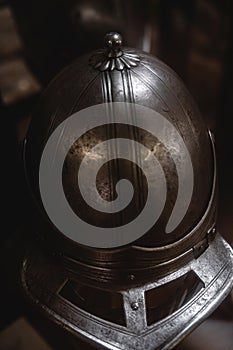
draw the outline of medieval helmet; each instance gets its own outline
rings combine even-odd
[[[172,69],[156,58],[143,52],[122,46],[121,34],[111,32],[105,36],[105,48],[79,58],[55,77],[43,94],[33,116],[29,131],[25,141],[24,154],[25,173],[35,208],[34,230],[41,239],[42,244],[32,244],[25,258],[22,270],[22,280],[25,293],[33,301],[52,319],[91,345],[109,349],[170,349],[212,312],[231,290],[233,281],[233,250],[216,231],[216,162],[213,136],[204,125],[197,107],[182,82]]]

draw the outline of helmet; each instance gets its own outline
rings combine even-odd
[[[35,208],[33,228],[42,240],[40,244],[33,243],[25,258],[22,270],[22,280],[25,293],[51,318],[90,344],[108,349],[170,349],[213,311],[230,291],[233,281],[233,253],[230,247],[216,231],[216,162],[213,136],[204,125],[197,107],[182,82],[172,69],[156,58],[143,52],[123,47],[121,35],[112,31],[106,35],[104,49],[79,58],[59,74],[49,85],[43,94],[35,111],[24,147],[24,159],[25,173]]]

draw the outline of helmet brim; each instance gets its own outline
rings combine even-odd
[[[38,247],[33,247],[24,260],[21,277],[24,293],[51,319],[64,327],[86,342],[104,349],[123,349],[127,350],[148,349],[171,349],[215,310],[233,288],[233,251],[229,244],[218,234],[215,239],[210,243],[208,248],[198,258],[193,260],[185,266],[161,279],[127,290],[121,291],[126,319],[126,326],[118,325],[96,316],[76,306],[64,298],[60,292],[62,288],[70,278],[69,273],[63,269],[55,259],[43,255]],[[204,286],[186,303],[168,316],[148,326],[147,317],[147,308],[145,295],[147,291],[163,286],[172,281],[176,280],[191,271],[198,277]],[[137,309],[131,307],[136,301]]]

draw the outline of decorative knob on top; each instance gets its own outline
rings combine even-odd
[[[109,57],[118,57],[122,55],[121,47],[122,43],[122,37],[119,33],[115,32],[110,32],[105,35],[104,40],[105,47],[107,48]]]
[[[140,61],[140,57],[132,50],[123,50],[122,45],[122,37],[119,33],[115,32],[110,32],[105,35],[104,40],[104,44],[105,48],[101,50],[96,51],[92,56],[89,61],[92,66],[96,69],[103,71],[112,71],[116,69],[120,71],[124,69],[130,69],[137,66]]]

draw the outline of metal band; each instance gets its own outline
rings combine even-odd
[[[126,327],[101,319],[71,303],[59,294],[59,290],[67,279],[67,274],[58,263],[42,254],[40,249],[34,246],[24,262],[21,277],[25,295],[42,311],[51,319],[90,344],[97,344],[105,349],[119,350],[164,349],[171,349],[175,344],[192,330],[217,307],[230,291],[233,284],[233,252],[229,245],[218,235],[208,248],[198,259],[194,259],[185,266],[160,279],[154,276],[153,282],[123,291],[119,287],[118,291],[122,294],[126,320]],[[164,285],[169,282],[175,280],[189,271],[193,271],[204,284],[203,288],[190,300],[179,309],[165,318],[149,326],[147,321],[146,310],[145,292]]]

